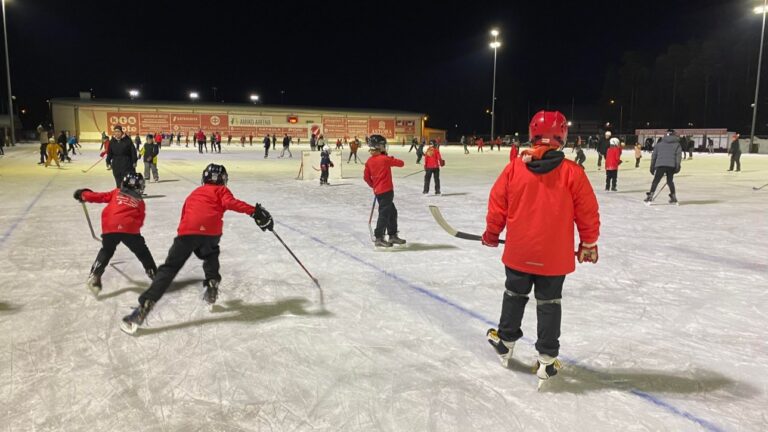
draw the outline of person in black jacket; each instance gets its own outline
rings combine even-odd
[[[149,182],[151,173],[154,177],[155,182],[159,182],[159,175],[157,167],[157,159],[160,147],[154,142],[154,138],[150,133],[146,137],[146,141],[140,153],[144,163],[144,178]]]
[[[115,179],[116,187],[120,188],[123,177],[130,172],[135,172],[135,168],[138,157],[136,150],[130,138],[123,133],[123,129],[120,125],[116,125],[113,129],[113,137],[111,138],[109,147],[106,156],[106,161],[108,165],[112,167],[112,172]]]
[[[728,171],[734,171],[734,163],[736,166],[736,172],[740,172],[740,161],[741,151],[739,141],[740,136],[737,132],[734,136],[734,140],[732,141],[727,153],[731,155],[730,162],[730,167]]]
[[[71,163],[71,159],[68,155],[67,143],[68,139],[66,131],[62,130],[57,140],[58,145],[61,147],[61,151],[60,151],[62,162],[66,161]]]
[[[666,176],[667,185],[669,189],[670,204],[677,204],[676,192],[675,185],[673,180],[674,174],[679,173],[681,168],[682,150],[679,139],[676,135],[674,130],[669,129],[664,137],[655,145],[652,155],[650,166],[650,172],[654,177],[650,191],[646,193],[645,203],[652,203],[657,186],[662,178]]]
[[[598,159],[597,164],[598,170],[600,170],[602,159],[605,158],[611,136],[612,135],[610,131],[605,131],[604,137],[601,137],[598,141],[596,147],[598,154]]]

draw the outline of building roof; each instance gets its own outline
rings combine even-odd
[[[259,111],[273,111],[290,113],[301,112],[326,112],[373,114],[384,114],[404,116],[422,117],[426,114],[421,113],[395,110],[351,108],[278,105],[270,105],[246,103],[215,103],[149,100],[145,99],[136,100],[116,99],[83,99],[71,97],[51,98],[51,104],[90,106],[108,106],[144,108],[149,107],[169,107],[211,111],[222,110],[232,111],[236,110]]]

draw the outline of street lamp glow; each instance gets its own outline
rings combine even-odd
[[[572,126],[572,122],[571,121],[567,121],[567,126],[570,127]]]
[[[134,89],[130,89],[129,91],[128,89],[129,96],[133,99],[139,96],[139,91]]]
[[[254,103],[258,102],[259,100],[259,96],[255,94],[251,94],[250,96],[250,100]]]
[[[495,41],[493,43],[492,41],[489,45],[491,48],[496,49],[500,47],[501,46],[501,42]]]
[[[494,53],[493,62],[493,70],[492,93],[492,102],[490,112],[486,111],[490,114],[491,118],[491,126],[490,135],[492,140],[495,135],[495,106],[496,98],[495,94],[496,90],[497,61],[497,49],[501,46],[501,42],[498,40],[499,32],[497,29],[492,29],[490,33],[494,39],[489,43],[490,48],[492,48]]]
[[[198,93],[193,91],[194,92],[190,92],[189,95],[190,99],[194,100],[193,101],[199,98],[199,94]]]
[[[499,35],[499,31],[496,29],[492,29],[491,31],[491,35],[495,37],[497,37]]]
[[[764,6],[758,6],[753,9],[753,10],[755,14],[763,14],[767,12],[768,12],[768,8],[767,8]]]

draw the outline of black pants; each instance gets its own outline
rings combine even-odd
[[[417,151],[417,159],[416,163],[419,164],[420,164],[421,160],[423,156],[423,154],[418,152],[418,149]]]
[[[731,155],[730,162],[730,166],[729,171],[732,171],[734,168],[734,163],[736,166],[736,171],[740,171],[740,156],[742,155]]]
[[[205,145],[205,149],[207,153],[207,144],[203,141],[198,141],[199,153],[203,153],[203,148]]]
[[[156,302],[161,298],[170,285],[177,274],[189,258],[192,253],[202,260],[204,273],[206,280],[212,279],[220,281],[221,277],[219,273],[219,246],[220,236],[185,235],[176,237],[169,251],[164,264],[160,266],[150,287],[139,297],[139,303],[143,304],[146,299]]]
[[[123,178],[132,170],[124,170],[116,169],[113,164],[112,171],[112,173],[114,177],[117,189],[118,188],[120,188],[122,183]]]
[[[106,267],[109,263],[118,245],[122,242],[132,252],[134,253],[141,263],[145,270],[158,270],[155,262],[145,242],[145,238],[140,234],[114,233],[102,234],[102,246],[91,269],[91,273],[100,276],[104,273]]]
[[[430,188],[430,182],[433,175],[434,175],[435,185],[435,193],[440,194],[440,168],[429,168],[425,170],[423,193],[428,193]]]
[[[561,319],[561,306],[560,302],[565,276],[544,276],[525,273],[506,267],[505,293],[503,297],[502,308],[498,331],[500,338],[506,341],[516,341],[523,336],[521,325],[526,305],[528,301],[528,296],[533,286],[537,305],[537,340],[535,347],[539,353],[557,357],[559,353],[559,342]]]
[[[639,167],[641,158],[636,158],[636,163],[635,167],[637,168]]]
[[[417,145],[412,143],[409,149],[409,151],[410,153],[413,149],[417,147]]]
[[[41,144],[40,147],[40,164],[44,164],[47,156],[47,144]]]
[[[269,150],[269,146],[268,146],[263,150],[265,150],[264,157],[265,158],[269,157],[268,156]]]
[[[385,232],[391,236],[396,235],[398,231],[397,220],[397,210],[393,202],[394,195],[394,191],[390,191],[375,196],[379,206],[379,210],[377,222],[374,234],[376,238],[380,238],[384,236]]]
[[[614,191],[616,188],[617,182],[617,178],[618,170],[606,170],[606,180],[605,189],[608,190],[610,186]]]
[[[658,185],[662,177],[666,176],[666,181],[671,194],[675,195],[675,186],[673,181],[674,171],[674,167],[658,167],[655,171],[654,179],[653,179],[650,192],[653,194],[655,192]]]
[[[354,157],[356,163],[358,162],[357,151],[353,151],[355,152],[350,152],[348,160],[348,164],[350,162],[353,157]]]
[[[329,170],[327,166],[321,166],[320,184],[327,184],[328,182]]]
[[[212,144],[212,151],[216,150],[218,152],[216,153],[221,153],[221,142],[218,141],[214,144],[216,145]]]
[[[598,151],[598,157],[597,166],[600,167],[601,167],[601,164],[603,157],[602,153],[599,153]]]
[[[586,160],[586,157],[582,155],[583,156],[578,156],[577,154],[576,162],[577,164],[583,168],[584,168],[583,162]]]

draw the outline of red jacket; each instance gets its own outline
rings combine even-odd
[[[517,158],[518,154],[518,149],[516,145],[514,144],[511,145],[510,156],[510,162],[512,162]]]
[[[220,133],[217,133],[216,136],[216,143],[220,143],[222,139],[222,137]]]
[[[143,200],[122,192],[117,188],[109,192],[100,192],[84,191],[82,194],[82,199],[87,202],[96,203],[108,203],[102,212],[102,234],[114,233],[139,234],[145,218],[145,204]]]
[[[206,139],[205,133],[203,131],[199,131],[195,133],[195,140],[198,141],[205,141]]]
[[[162,134],[158,133],[154,136],[155,143],[159,145],[162,145]]]
[[[606,158],[605,167],[606,171],[614,170],[618,170],[622,153],[622,149],[618,146],[610,146],[607,151],[605,160]]]
[[[374,189],[374,194],[377,195],[393,190],[391,167],[404,167],[403,161],[387,155],[380,154],[370,157],[366,162],[364,172],[364,179],[367,184]]]
[[[496,235],[506,228],[506,242],[502,260],[507,267],[527,273],[552,276],[569,274],[574,271],[574,222],[578,229],[580,240],[586,243],[594,243],[598,240],[600,223],[597,200],[584,170],[572,161],[564,160],[556,167],[547,173],[539,174],[531,172],[520,157],[507,165],[493,186],[489,198],[486,231]]]
[[[433,169],[438,168],[438,169],[442,166],[441,161],[442,163],[442,158],[438,148],[430,146],[425,153],[425,157],[424,168],[427,169]]]
[[[229,189],[222,185],[204,184],[193,191],[187,198],[182,209],[181,219],[177,230],[178,236],[189,235],[197,235],[218,236],[222,235],[223,221],[223,215],[226,210],[230,210],[249,215],[254,214],[255,207],[235,198]]]

